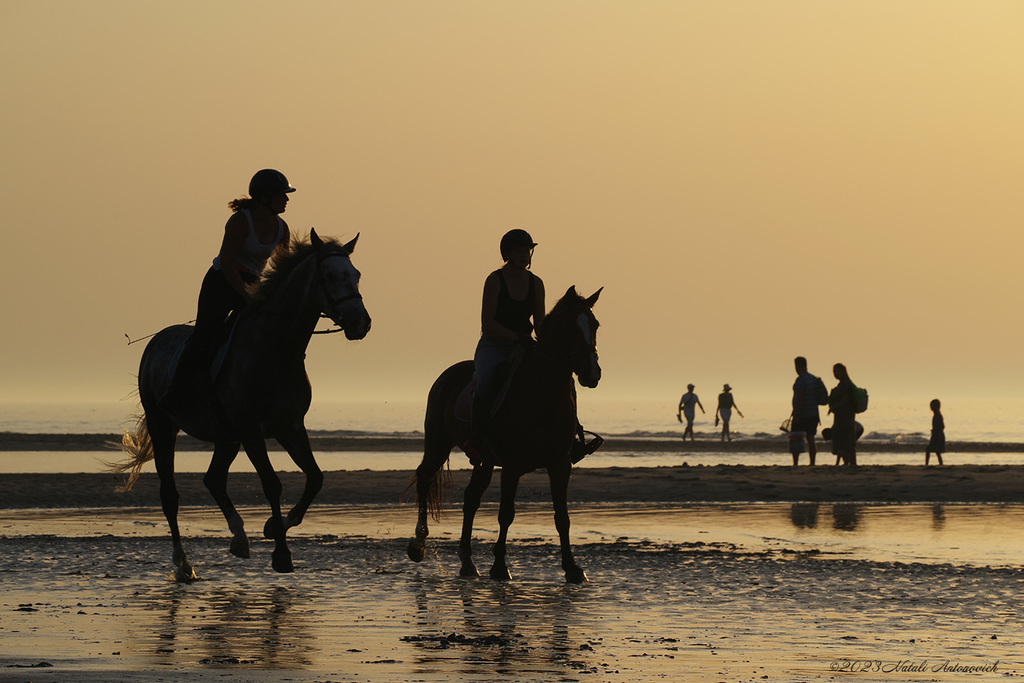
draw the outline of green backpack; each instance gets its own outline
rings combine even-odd
[[[868,407],[868,391],[853,384],[852,389],[853,405],[856,413],[862,413],[866,411]]]

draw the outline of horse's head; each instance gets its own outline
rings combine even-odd
[[[316,249],[316,254],[319,279],[321,283],[322,312],[329,317],[342,329],[349,340],[356,340],[364,338],[370,329],[371,320],[365,308],[359,289],[360,274],[349,259],[358,239],[358,235],[347,244],[341,245],[332,241],[324,242],[312,229],[311,234],[311,242]]]
[[[601,373],[596,345],[596,339],[599,322],[591,311],[603,288],[600,289],[588,298],[584,298],[577,293],[574,287],[570,287],[545,319],[537,341],[548,353],[561,355],[584,387],[595,388],[600,381]]]

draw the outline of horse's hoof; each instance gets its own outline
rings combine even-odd
[[[477,568],[473,562],[463,563],[460,569],[460,576],[467,578],[475,578],[480,576],[479,572]]]
[[[275,550],[272,554],[272,566],[275,571],[279,573],[290,573],[294,571],[294,568],[290,552],[286,549],[281,551]]]
[[[415,562],[421,562],[425,556],[425,543],[417,539],[411,539],[407,547],[407,552],[410,559]]]
[[[282,537],[285,532],[283,521],[277,517],[270,517],[265,524],[263,532],[264,538],[272,540]]]
[[[193,567],[190,564],[186,563],[185,564],[176,566],[174,573],[174,580],[179,583],[190,583],[199,579],[195,572]]]
[[[232,537],[229,548],[232,555],[244,559],[250,558],[250,545],[248,537],[244,535]]]
[[[578,567],[573,568],[573,569],[566,571],[565,575],[567,583],[581,584],[589,581],[584,570]]]
[[[491,567],[489,574],[492,579],[500,581],[509,581],[513,579],[507,566],[501,566],[495,565]]]

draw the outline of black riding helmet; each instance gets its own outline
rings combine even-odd
[[[520,247],[524,247],[534,248],[536,245],[529,233],[521,229],[512,229],[503,236],[500,243],[500,252],[504,261],[508,261],[509,257],[509,252],[513,249]]]
[[[297,189],[292,187],[286,177],[279,171],[272,169],[263,169],[254,174],[249,184],[249,195],[254,198],[259,197],[268,197],[280,193],[289,193],[293,192]]]

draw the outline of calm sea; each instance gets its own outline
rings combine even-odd
[[[139,408],[136,400],[88,403],[0,403],[0,432],[51,433],[116,433],[133,424]],[[337,402],[314,400],[306,422],[308,429],[356,431],[373,434],[416,433],[422,432],[424,401]],[[677,436],[683,431],[676,419],[676,397],[619,401],[591,397],[580,392],[580,417],[586,428],[605,434],[648,436]],[[1024,442],[1024,400],[990,399],[943,400],[947,440],[979,442]],[[932,423],[927,399],[915,401],[886,399],[872,396],[869,410],[859,418],[866,428],[865,438],[896,441],[926,439]],[[790,414],[787,398],[779,400],[752,400],[739,397],[738,401],[745,417],[733,416],[732,431],[741,436],[778,435],[781,422]],[[715,431],[712,399],[705,402],[708,415],[697,414],[696,431],[710,437]],[[828,424],[831,420],[822,412],[823,423]]]
[[[790,464],[780,426],[790,410],[786,400],[738,400],[745,417],[733,416],[732,430],[737,437],[770,437],[779,439],[779,453],[745,453],[727,449],[717,453],[644,453],[596,453],[583,462],[583,466],[634,466],[735,464]],[[51,433],[118,433],[134,424],[138,403],[134,400],[99,403],[0,404],[0,432]],[[310,430],[351,431],[367,434],[421,434],[424,407],[422,401],[384,401],[373,403],[315,401],[305,422]],[[675,418],[677,396],[665,400],[643,399],[627,402],[597,399],[580,394],[580,418],[586,428],[607,435],[625,435],[656,438],[677,438],[683,429]],[[863,454],[862,464],[921,464],[932,420],[927,400],[903,401],[872,397],[869,410],[859,418],[866,429],[864,439],[885,443],[922,443],[922,453]],[[943,402],[947,441],[1024,443],[1023,401],[975,399]],[[117,452],[95,453],[5,453],[0,460],[0,472],[99,472],[100,460],[117,459]],[[413,469],[419,462],[417,453],[321,453],[317,458],[324,469]],[[949,464],[1015,464],[1024,461],[1024,455],[1016,453],[967,453],[946,455]],[[180,453],[177,462],[178,471],[205,471],[209,461],[209,453]],[[713,406],[707,415],[698,414],[695,429],[698,439],[717,439]],[[275,465],[282,469],[294,468],[286,457],[275,457]],[[469,465],[462,457],[452,459],[453,468]],[[234,467],[241,469],[252,468],[242,457]],[[823,412],[823,423],[831,423]]]

